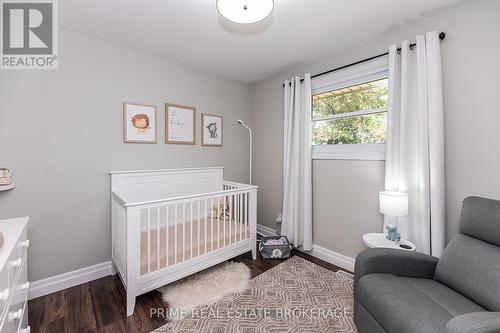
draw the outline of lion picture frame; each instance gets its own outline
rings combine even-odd
[[[123,102],[123,139],[124,143],[138,143],[155,144],[157,141],[157,131],[156,110],[156,106],[152,105],[127,102]]]
[[[218,115],[202,113],[201,116],[201,146],[218,147],[223,147],[223,117]]]

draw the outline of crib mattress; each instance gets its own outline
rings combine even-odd
[[[164,268],[212,251],[250,238],[250,232],[249,227],[234,220],[228,221],[212,221],[208,218],[206,224],[204,219],[184,223],[184,233],[183,230],[183,224],[177,224],[177,234],[175,230],[175,225],[171,225],[167,227],[163,226],[158,234],[156,226],[152,226],[149,235],[149,253],[150,261],[148,269],[148,230],[141,231],[141,261],[140,274],[142,275]],[[159,256],[157,255],[158,243],[160,251]],[[176,256],[174,250],[177,247]]]

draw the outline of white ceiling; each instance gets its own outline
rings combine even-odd
[[[250,25],[240,25],[232,23],[219,16],[215,6],[215,0],[61,0],[60,5],[61,25],[66,28],[120,44],[147,51],[200,69],[245,82],[254,82],[264,79],[288,66],[310,60],[379,34],[395,27],[433,14],[462,1],[456,0],[276,0],[273,14],[262,22]]]

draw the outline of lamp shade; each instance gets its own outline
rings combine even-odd
[[[217,0],[217,9],[222,16],[231,21],[242,24],[254,23],[262,20],[269,16],[273,10],[274,6],[274,0]]]
[[[380,212],[383,214],[393,216],[408,216],[408,194],[401,192],[387,191],[383,191],[379,193],[380,208]]]

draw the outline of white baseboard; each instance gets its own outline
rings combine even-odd
[[[33,299],[39,297],[84,283],[104,277],[115,273],[113,265],[111,261],[106,262],[83,268],[47,278],[30,283],[30,287],[28,293],[28,299]]]
[[[330,250],[317,245],[313,244],[313,250],[307,253],[313,256],[335,265],[348,271],[353,272],[354,268],[355,259]]]
[[[330,263],[349,271],[352,272],[354,271],[354,265],[355,259],[341,254],[320,246],[313,244],[313,250],[306,253]],[[266,226],[259,224],[257,226],[257,234],[264,236],[273,236],[277,235],[276,230]],[[301,246],[297,249],[301,250]]]
[[[272,228],[259,224],[257,226],[257,234],[267,237],[270,236],[275,236],[276,234],[276,230]]]
[[[110,275],[115,274],[115,270],[111,261],[107,261],[99,264],[79,269],[44,279],[32,282],[28,294],[28,299],[32,299],[46,295],[75,286],[94,280]],[[349,271],[354,271],[354,265],[355,259],[313,244],[313,250],[309,254],[323,260]],[[266,236],[276,235],[276,230],[262,225],[257,225],[257,233]]]

